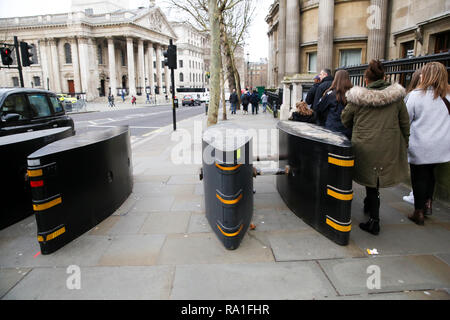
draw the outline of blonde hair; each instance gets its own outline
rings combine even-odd
[[[313,114],[313,110],[309,109],[307,103],[303,101],[296,103],[296,107],[297,111],[300,115],[309,116]]]
[[[422,78],[417,88],[419,89],[426,90],[429,88],[434,88],[434,99],[437,99],[439,97],[443,98],[450,92],[450,88],[448,84],[448,73],[445,67],[442,63],[436,62],[430,62],[425,65],[422,70]]]

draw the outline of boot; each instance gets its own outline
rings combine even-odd
[[[419,225],[424,225],[424,210],[422,210],[418,209],[420,210],[415,210],[413,214],[408,216],[409,219]]]
[[[432,215],[432,199],[428,199],[425,203],[424,216],[427,216]]]
[[[360,223],[359,227],[363,230],[374,235],[378,235],[380,231],[379,220],[380,219],[375,219],[371,218],[365,223]]]
[[[364,214],[368,214],[370,213],[369,206],[369,202],[367,197],[365,198],[364,199],[364,210],[363,208]]]

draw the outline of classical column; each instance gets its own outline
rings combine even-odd
[[[161,46],[158,44],[156,44],[156,68],[157,82],[157,86],[159,89],[159,94],[160,94],[164,93],[162,92],[161,69]]]
[[[148,75],[150,90],[150,94],[153,96],[155,94],[154,89],[155,84],[154,81],[154,77],[153,58],[153,44],[150,42],[149,41],[147,48],[148,69]]]
[[[139,39],[138,42],[138,67],[139,81],[139,85],[142,89],[141,88],[142,95],[146,96],[145,95],[145,72],[144,53],[144,44],[143,39]]]
[[[115,52],[114,39],[112,38],[107,38],[108,46],[108,54],[109,74],[109,83],[111,91],[111,93],[113,96],[117,95],[117,86],[116,69],[115,56]]]
[[[81,84],[81,92],[86,93],[86,99],[89,100],[93,99],[93,94],[89,87],[89,71],[90,67],[89,60],[88,39],[81,36],[78,40],[79,62],[80,66]]]
[[[386,34],[388,4],[388,0],[371,0],[370,5],[371,3],[370,12],[371,16],[367,22],[367,26],[369,29],[368,37],[367,58],[367,62],[369,62],[373,59],[377,59],[380,60],[385,58]]]
[[[51,53],[51,61],[53,69],[52,77],[54,77],[54,90],[58,93],[62,93],[61,82],[60,70],[59,65],[59,60],[57,47],[56,40],[52,37],[49,41]]]
[[[269,42],[268,62],[268,72],[267,77],[268,83],[268,87],[272,87],[272,76],[273,60],[272,62],[273,54],[272,56],[273,48],[273,33],[271,30],[268,34]]]
[[[133,39],[132,38],[128,38],[126,39],[127,45],[127,61],[128,65],[129,93],[130,97],[132,95],[136,96],[136,87],[135,72],[134,51]]]
[[[40,61],[42,72],[42,87],[46,89],[50,89],[47,85],[47,78],[50,83],[50,77],[51,71],[48,58],[46,40],[39,40]]]
[[[72,62],[74,78],[74,89],[77,93],[81,92],[81,79],[80,72],[79,57],[77,39],[74,37],[70,39],[71,52],[72,58]]]
[[[300,73],[299,54],[300,56],[300,11],[299,0],[286,0],[286,49],[285,72],[286,75],[291,76],[295,74]],[[321,24],[321,20],[319,20],[319,24]]]
[[[278,77],[279,81],[282,81],[285,75],[285,69],[286,47],[286,0],[279,0],[279,12],[278,35]]]
[[[334,30],[334,0],[319,0],[318,25],[318,34],[317,63],[317,71],[319,72],[325,68],[333,69],[333,52]]]
[[[98,46],[100,45],[102,48],[102,56],[103,54],[103,47],[101,43],[101,38],[88,38],[89,57],[90,63],[89,65],[90,67],[89,85],[90,89],[89,91],[93,94],[93,98],[99,97],[101,84],[100,81],[99,62],[99,57]]]

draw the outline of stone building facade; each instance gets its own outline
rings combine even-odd
[[[83,93],[88,101],[110,94],[120,95],[123,89],[128,95],[162,94],[170,80],[168,70],[163,64],[162,52],[166,50],[170,39],[177,40],[176,34],[160,9],[152,4],[148,7],[141,7],[137,9],[120,9],[109,12],[97,13],[91,9],[66,13],[0,19],[0,38],[9,43],[13,42],[13,36],[17,36],[20,41],[24,41],[34,45],[36,63],[23,69],[25,87],[35,87],[48,89],[57,93]],[[18,72],[14,69],[0,69],[0,86],[18,86]],[[105,1],[119,7],[120,1]]]
[[[247,70],[246,75],[246,87],[250,88],[263,87],[267,87],[268,82],[267,77],[268,79],[268,63],[267,59],[262,59],[258,62],[248,62]]]
[[[450,50],[450,2],[446,0],[281,0],[275,0],[270,8],[266,21],[269,27],[269,68],[268,77],[269,87],[279,87],[284,78],[300,74],[307,79],[318,73],[323,68],[335,69],[340,67],[365,63],[375,58],[389,60],[413,56],[425,55]]]

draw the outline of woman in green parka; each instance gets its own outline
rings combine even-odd
[[[405,89],[397,83],[391,84],[384,80],[384,72],[381,62],[372,60],[364,75],[367,88],[359,87],[354,87],[346,93],[348,103],[341,115],[343,125],[352,129],[352,143],[355,160],[353,181],[366,187],[366,197],[364,201],[364,212],[371,214],[368,222],[359,224],[361,229],[375,235],[379,234],[380,229],[379,220],[379,212],[380,204],[379,189],[393,186],[407,179],[408,175],[408,168],[407,151],[410,132],[410,126],[409,117],[406,106],[403,100],[406,94]]]

